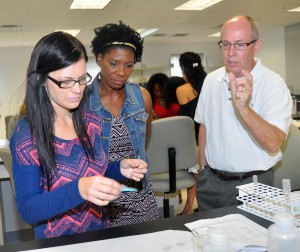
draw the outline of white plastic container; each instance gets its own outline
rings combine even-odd
[[[288,213],[277,213],[274,218],[274,224],[271,225],[268,230],[268,239],[267,252],[281,252],[285,251],[292,252],[300,252],[300,231],[295,225],[294,220],[294,216]]]
[[[222,231],[218,229],[214,229],[210,231],[208,237],[208,243],[204,246],[202,251],[205,252],[225,252],[223,251],[230,252],[236,252],[236,248],[235,250],[227,235]]]

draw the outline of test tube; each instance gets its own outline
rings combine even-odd
[[[256,185],[258,184],[258,179],[257,175],[253,175],[253,184]]]
[[[283,179],[282,182],[283,194],[285,202],[285,212],[290,213],[291,213],[291,205],[290,198],[291,188],[291,184],[290,179]]]

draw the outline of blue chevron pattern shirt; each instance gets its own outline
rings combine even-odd
[[[84,200],[79,193],[78,182],[81,177],[98,175],[110,177],[119,180],[125,179],[120,172],[120,162],[110,164],[107,170],[108,164],[107,158],[101,144],[101,125],[99,117],[94,114],[85,112],[84,117],[89,136],[95,152],[95,159],[88,160],[85,154],[82,146],[78,138],[71,140],[66,140],[55,137],[54,142],[55,147],[56,169],[52,171],[50,175],[43,174],[38,158],[38,149],[36,148],[35,139],[31,136],[28,123],[22,118],[18,124],[11,140],[11,150],[13,162],[13,175],[15,184],[17,205],[22,219],[26,222],[34,225],[36,239],[42,239],[89,231],[102,229],[111,226],[104,208]]]

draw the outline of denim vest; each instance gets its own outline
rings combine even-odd
[[[133,147],[134,151],[135,157],[147,161],[145,150],[146,126],[146,122],[149,114],[145,110],[145,106],[144,101],[140,87],[138,84],[130,83],[125,83],[125,98],[120,113],[120,115],[124,122],[129,132]],[[89,108],[97,114],[101,118],[102,132],[102,143],[104,151],[108,155],[109,153],[110,139],[112,124],[112,116],[110,112],[103,106],[100,99],[100,95],[98,85],[98,81],[99,73],[90,85],[88,85],[89,95],[88,104]],[[149,179],[149,172],[146,177]]]

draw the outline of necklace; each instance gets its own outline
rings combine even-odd
[[[165,106],[165,100],[162,98],[161,98],[158,100],[160,105]]]

